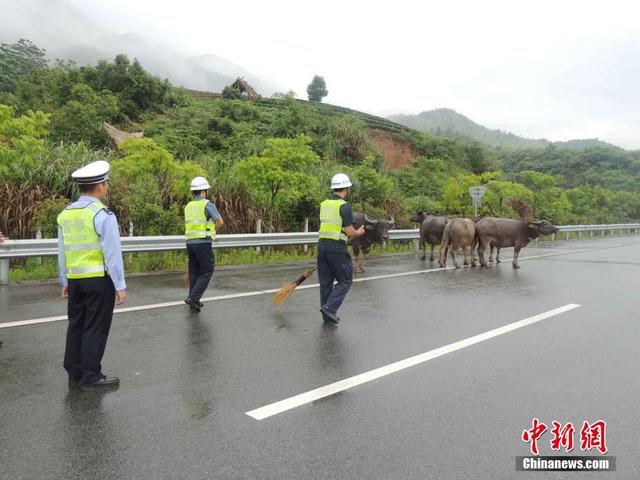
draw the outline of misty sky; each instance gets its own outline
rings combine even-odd
[[[306,86],[315,73],[325,76],[330,94],[325,101],[377,114],[414,113],[440,107],[451,107],[481,124],[530,137],[557,140],[596,137],[629,148],[640,148],[640,6],[637,2],[544,1],[524,2],[483,0],[442,2],[420,1],[248,1],[240,2],[183,0],[176,2],[143,0],[67,1],[117,33],[135,32],[189,54],[215,54],[237,64],[257,76],[306,99]]]

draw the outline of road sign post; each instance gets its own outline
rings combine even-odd
[[[472,203],[474,207],[474,218],[477,218],[478,214],[478,208],[482,203],[482,198],[485,193],[485,187],[478,186],[474,186],[469,188],[469,193],[472,199]]]

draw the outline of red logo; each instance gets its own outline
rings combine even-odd
[[[580,449],[583,451],[589,451],[595,448],[603,454],[607,453],[606,438],[606,422],[601,420],[590,423],[584,420],[580,433]],[[576,431],[572,423],[568,421],[565,425],[553,419],[552,423],[553,427],[550,431],[552,437],[550,440],[550,446],[551,450],[558,451],[563,449],[567,452],[574,451],[574,436]],[[533,455],[539,455],[538,441],[547,430],[547,425],[537,418],[533,418],[532,423],[532,428],[522,432],[522,441],[530,444],[530,450]]]
[[[530,448],[533,455],[538,455],[539,453],[537,443],[538,439],[544,434],[548,427],[543,423],[539,422],[538,418],[534,418],[532,422],[532,430],[524,430],[522,434],[522,440],[525,442],[531,442]]]
[[[590,425],[587,421],[584,422],[580,433],[581,435],[581,444],[580,446],[581,450],[591,450],[592,448],[596,448],[603,454],[607,453],[606,440],[606,422],[602,420],[599,420]]]

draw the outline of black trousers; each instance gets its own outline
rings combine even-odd
[[[69,279],[68,284],[69,291],[68,302],[68,324],[64,362],[64,367],[68,373],[70,380],[80,380],[86,383],[91,383],[103,377],[101,363],[110,330],[115,300],[115,288],[111,279],[108,275],[104,277],[83,279]]]
[[[188,298],[196,302],[200,301],[201,298],[208,287],[211,279],[214,273],[215,263],[215,258],[211,243],[198,243],[196,244],[187,244],[187,249],[189,264],[189,293]]]
[[[318,254],[317,258],[318,274],[320,286],[320,297],[321,307],[325,307],[330,313],[336,313],[342,304],[352,285],[353,275],[352,259],[343,243],[331,240],[320,239],[318,243]]]

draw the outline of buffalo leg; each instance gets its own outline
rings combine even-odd
[[[469,246],[463,248],[464,256],[464,265],[468,265],[471,264],[471,266],[475,266],[475,259],[473,255],[473,247]]]
[[[426,258],[426,242],[421,237],[420,241],[420,245],[422,253],[420,257],[421,260],[425,260]]]
[[[521,247],[522,246],[516,245],[514,249],[513,266],[514,269],[516,269],[520,268],[518,264],[518,258]]]
[[[492,245],[491,244],[489,257],[488,259],[488,263],[493,263],[494,260],[493,259],[494,246]]]
[[[476,266],[476,260],[475,256],[477,245],[477,237],[474,237],[474,239],[470,248],[471,248],[471,266],[474,267]]]
[[[496,247],[496,252],[497,250],[496,257],[496,263],[501,263],[500,256],[500,247]]]
[[[451,246],[450,250],[450,254],[454,265],[456,269],[460,268],[460,267],[457,261],[457,257],[456,253],[458,249],[457,247]]]
[[[487,267],[487,254],[488,246],[487,242],[481,239],[479,242],[479,257],[480,263],[482,267]]]
[[[433,262],[435,258],[434,255],[434,244],[431,244],[430,247],[430,256],[429,260],[432,262]]]

